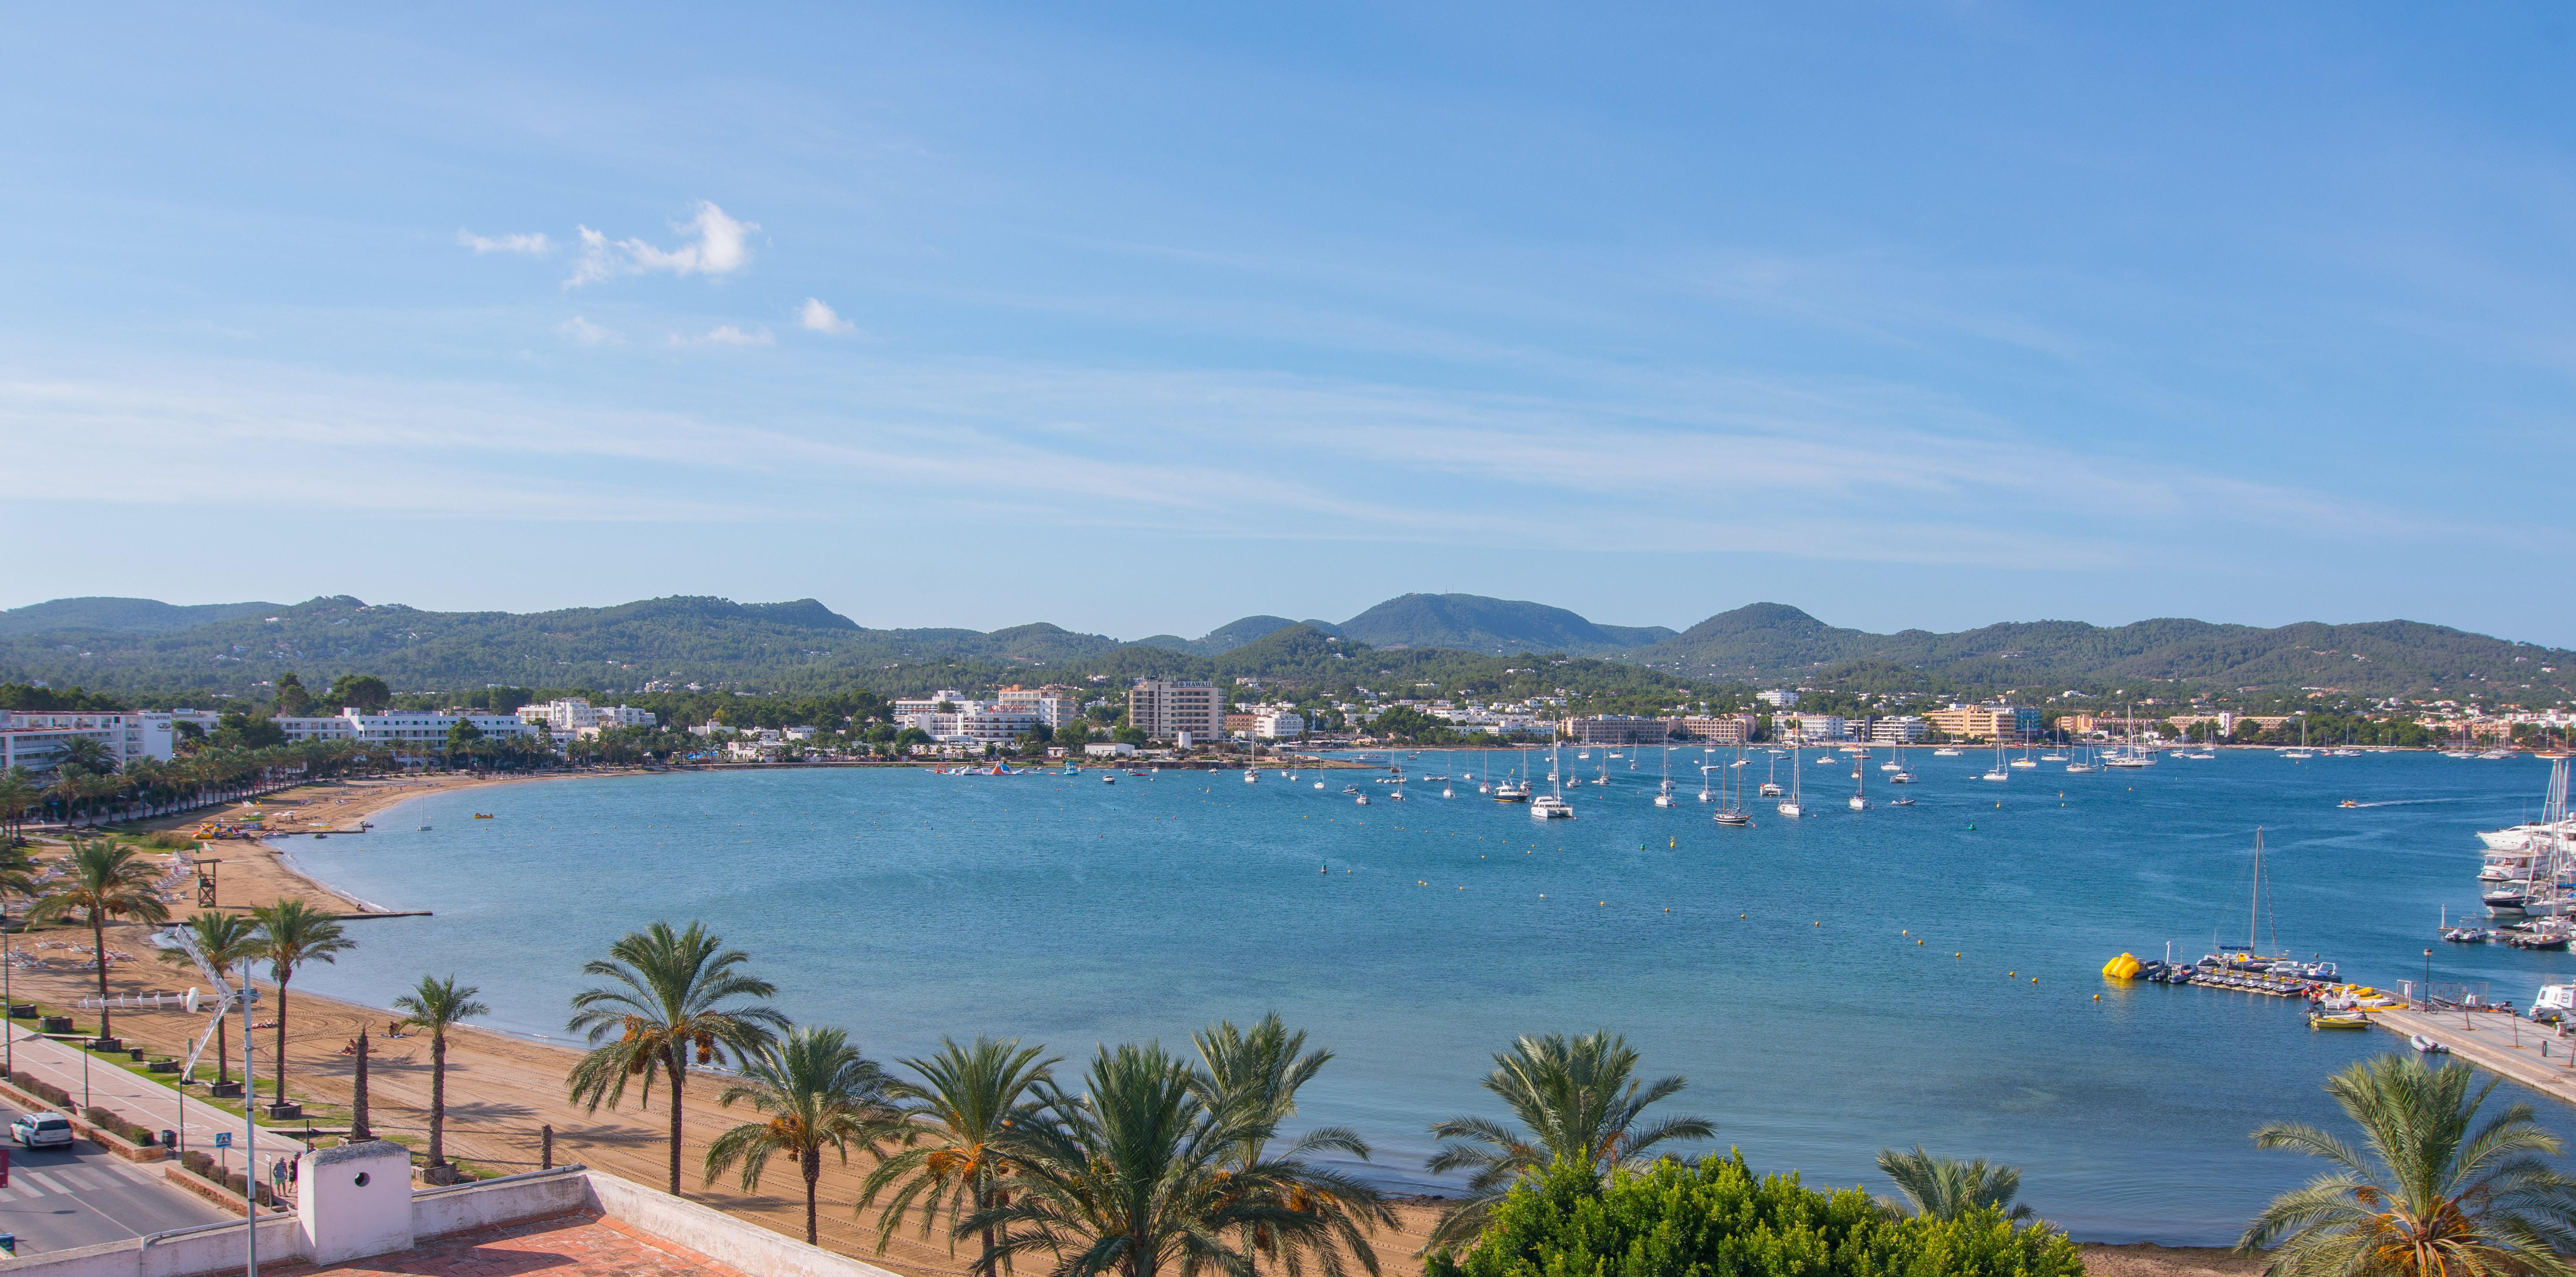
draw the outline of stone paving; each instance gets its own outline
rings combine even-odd
[[[610,1275],[617,1277],[745,1277],[739,1271],[594,1215],[579,1214],[473,1230],[420,1241],[412,1250],[319,1268],[301,1264],[278,1269],[281,1277],[329,1274],[350,1277],[517,1277],[529,1274],[563,1277]]]

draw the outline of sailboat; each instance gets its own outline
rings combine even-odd
[[[1662,776],[1654,803],[1657,807],[1670,807],[1674,805],[1673,788],[1669,766],[1669,744],[1662,748]]]
[[[2022,744],[2022,756],[2009,764],[2014,769],[2035,769],[2039,763],[2032,757],[2033,743],[2026,732]]]
[[[1751,825],[1751,818],[1741,802],[1744,777],[1742,769],[1742,745],[1740,741],[1736,748],[1739,756],[1735,765],[1726,769],[1721,778],[1720,808],[1713,816],[1717,824],[1730,827],[1745,827]],[[1733,786],[1730,792],[1725,785],[1726,774],[1733,777]]]
[[[1530,816],[1537,819],[1570,818],[1574,816],[1573,810],[1562,797],[1561,771],[1555,765],[1556,746],[1551,744],[1551,779],[1554,783],[1551,794],[1539,797],[1532,802],[1530,808]]]
[[[2301,740],[2299,747],[2294,750],[2283,751],[2279,757],[2292,761],[2305,761],[2315,756],[2309,749],[2307,743],[2306,717],[2302,716],[2300,720]]]
[[[1602,759],[1598,762],[1599,772],[1596,778],[1591,783],[1596,786],[1606,786],[1608,782],[1606,764],[1608,757],[1612,756],[1605,749]]]
[[[1700,770],[1702,774],[1703,784],[1698,796],[1699,802],[1706,803],[1713,801],[1714,797],[1709,785],[1709,774],[1713,769],[1710,763],[1711,750],[1704,745]]]
[[[2093,751],[2079,747],[2076,751],[2074,758],[2066,763],[2064,770],[2072,774],[2089,774],[2098,770],[2097,765],[2091,760]]]
[[[1855,783],[1855,792],[1848,800],[1848,805],[1852,811],[1866,811],[1870,805],[1865,796],[1865,784],[1866,768],[1856,763],[1853,772]]]
[[[1981,780],[1992,782],[2003,782],[2009,779],[2006,761],[2005,747],[1999,735],[1996,740],[1994,763],[1990,769],[1981,776]]]
[[[1801,772],[1798,766],[1798,745],[1793,743],[1791,754],[1792,762],[1792,777],[1789,796],[1777,806],[1778,812],[1785,817],[1795,818],[1803,816]]]
[[[1767,778],[1759,787],[1759,796],[1767,798],[1780,797],[1784,792],[1781,785],[1776,780],[1779,751],[1769,751],[1769,770]]]
[[[1490,751],[1486,751],[1482,763],[1487,778],[1479,783],[1478,793],[1490,794],[1494,791],[1491,781],[1491,766]]]

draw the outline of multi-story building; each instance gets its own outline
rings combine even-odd
[[[652,712],[621,705],[610,707],[594,707],[585,699],[569,698],[519,707],[517,718],[533,727],[542,725],[558,738],[594,735],[605,729],[655,726],[658,720]]]
[[[1242,736],[1247,738],[1272,740],[1294,738],[1302,734],[1306,726],[1304,718],[1291,709],[1261,705],[1245,711],[1228,713],[1225,717],[1225,731],[1228,736]]]
[[[1928,735],[1929,725],[1923,717],[1910,715],[1872,716],[1866,721],[1864,739],[1872,743],[1909,744],[1921,741]]]
[[[1955,740],[2001,740],[2012,741],[2035,738],[2043,728],[2039,710],[2005,705],[1984,705],[1970,706],[1954,704],[1944,709],[1929,711],[1923,716],[1930,727]]]
[[[1177,739],[1184,731],[1195,740],[1218,740],[1224,733],[1225,694],[1211,683],[1199,681],[1138,680],[1129,691],[1128,723],[1155,739]]]
[[[1661,718],[1627,715],[1597,715],[1565,718],[1560,725],[1562,736],[1568,743],[1580,745],[1601,744],[1664,744],[1671,738],[1670,721]]]
[[[1848,720],[1840,716],[1816,713],[1783,713],[1772,716],[1773,739],[1785,741],[1791,740],[1832,742],[1850,739]]]
[[[70,747],[68,741],[83,737],[96,740],[119,768],[144,758],[168,761],[173,755],[171,716],[129,712],[63,711],[0,711],[0,771],[19,766],[37,774],[52,772]]]
[[[1051,685],[1033,689],[1016,686],[1002,689],[995,694],[995,702],[1001,706],[1033,712],[1051,730],[1060,729],[1076,720],[1083,713],[1079,695],[1071,689]]]
[[[1750,712],[1728,715],[1704,715],[1683,717],[1675,723],[1675,737],[1715,745],[1743,744],[1750,741],[1758,724],[1758,717]]]
[[[514,714],[458,714],[441,711],[381,711],[369,715],[353,708],[335,716],[275,717],[269,721],[285,733],[290,741],[341,740],[370,744],[419,745],[443,745],[456,723],[471,723],[484,737],[534,737],[537,729]]]
[[[1800,697],[1797,691],[1786,689],[1771,689],[1757,693],[1756,700],[1779,709],[1794,708],[1799,702]]]
[[[1032,734],[1041,721],[1035,712],[991,703],[960,700],[948,702],[953,708],[947,711],[916,711],[897,715],[898,726],[916,728],[942,744],[1007,744],[1024,734]]]

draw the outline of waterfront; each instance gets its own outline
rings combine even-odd
[[[1581,817],[1543,824],[1472,793],[1355,807],[1338,789],[1186,772],[1104,786],[1098,776],[942,777],[911,770],[761,772],[540,783],[427,796],[390,814],[374,835],[295,845],[309,872],[387,908],[434,908],[436,919],[371,922],[358,952],[299,976],[298,987],[380,1005],[425,969],[479,983],[500,1027],[558,1033],[579,963],[651,917],[704,917],[753,955],[793,1015],[846,1024],[880,1057],[920,1051],[942,1034],[1016,1033],[1080,1061],[1093,1042],[1159,1035],[1175,1045],[1209,1019],[1278,1009],[1340,1055],[1306,1095],[1306,1118],[1354,1125],[1379,1145],[1380,1178],[1416,1184],[1429,1120],[1497,1108],[1474,1083],[1512,1033],[1608,1025],[1631,1035],[1652,1069],[1691,1076],[1679,1109],[1706,1114],[1760,1166],[1837,1184],[1867,1179],[1879,1146],[1913,1144],[2024,1165],[2027,1200],[2089,1239],[2223,1242],[2268,1195],[2314,1172],[2297,1157],[2254,1153],[2244,1133],[2274,1117],[2331,1118],[2317,1081],[2349,1058],[2396,1045],[2387,1034],[2309,1034],[2295,1004],[2214,990],[2108,986],[2094,973],[2113,952],[2204,951],[2214,928],[2241,939],[2252,827],[2265,825],[2283,945],[2343,959],[2347,974],[2388,983],[2418,973],[2439,906],[2474,902],[2475,830],[2521,819],[2536,803],[2544,767],[2409,755],[2290,763],[2254,752],[2094,777],[2023,771],[2001,786],[1975,781],[1987,760],[1914,754],[1916,808],[1846,812],[1847,768],[1807,768],[1813,819],[1720,830],[1699,802],[1652,808],[1654,751],[1643,769],[1568,791]],[[2515,999],[2572,967],[2565,955],[2435,946],[2438,975],[2489,979]],[[1482,770],[1473,755],[1425,755],[1413,770]],[[2563,1133],[2576,1125],[2554,1104],[2542,1116]]]

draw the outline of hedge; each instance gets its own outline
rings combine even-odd
[[[1425,1265],[1427,1277],[2082,1277],[2081,1252],[2060,1232],[2043,1224],[2017,1228],[1991,1208],[1950,1220],[1892,1216],[1860,1188],[1823,1193],[1805,1188],[1796,1174],[1755,1177],[1739,1153],[1687,1163],[1668,1159],[1641,1173],[1616,1172],[1605,1186],[1584,1168],[1559,1165],[1535,1183],[1525,1182],[1495,1206],[1484,1234],[1464,1257],[1435,1253]]]
[[[68,1109],[72,1106],[72,1097],[67,1091],[29,1075],[12,1072],[8,1076],[9,1082],[21,1090],[38,1096],[57,1108]]]

